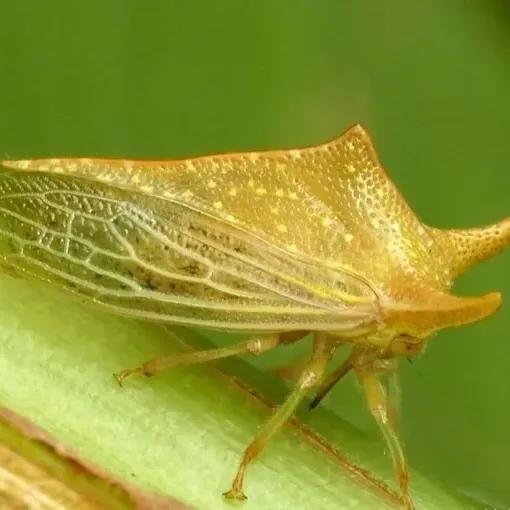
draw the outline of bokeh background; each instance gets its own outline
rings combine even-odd
[[[510,216],[510,5],[507,1],[429,0],[424,2],[313,0],[206,1],[148,0],[29,1],[0,0],[0,159],[45,156],[102,156],[134,158],[172,158],[215,152],[294,147],[322,142],[335,136],[354,123],[362,122],[373,135],[382,161],[417,213],[429,224],[447,227],[475,226]],[[424,357],[402,368],[404,395],[403,434],[412,466],[494,508],[510,506],[510,256],[506,253],[465,276],[458,284],[458,293],[473,294],[499,289],[508,299],[500,314],[478,325],[445,332],[434,339]],[[348,377],[324,403],[345,419],[370,434],[377,434],[354,382]],[[279,352],[257,363],[264,367],[276,365],[286,353]],[[214,336],[215,341],[228,342],[229,338]]]

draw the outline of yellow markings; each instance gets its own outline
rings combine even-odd
[[[283,197],[284,195],[284,191],[282,189],[278,189],[275,191],[275,195],[278,197]]]
[[[348,163],[346,166],[347,169],[349,173],[354,173],[356,171],[356,167],[351,163]]]
[[[394,220],[390,222],[391,229],[396,233],[400,233],[401,231],[401,225],[399,221],[398,220]]]
[[[223,161],[223,164],[220,164],[220,171],[221,175],[227,175],[230,170],[231,172],[232,168],[232,163],[229,161]]]
[[[253,186],[254,188],[255,183],[253,179],[249,179],[248,182],[248,186],[252,188]]]
[[[186,171],[187,170],[191,171],[195,170],[195,166],[193,162],[191,160],[187,160],[185,164]]]
[[[285,164],[281,163],[282,162],[277,162],[276,165],[276,170],[281,171],[285,170],[286,167]]]
[[[236,220],[234,216],[230,214],[226,216],[226,219],[231,222],[236,222]]]
[[[259,195],[263,195],[267,194],[267,190],[265,188],[261,187],[260,187],[256,189],[256,194]]]
[[[236,196],[237,194],[237,189],[235,188],[231,188],[228,193],[231,196]]]
[[[217,186],[217,185],[216,181],[212,180],[209,180],[207,184],[208,187],[212,189],[216,188]]]
[[[330,226],[333,222],[333,220],[331,218],[327,217],[323,217],[321,221],[321,224],[325,227],[326,227]]]
[[[136,173],[131,177],[129,182],[132,184],[139,184],[141,181],[141,175],[138,173]]]
[[[284,224],[280,224],[277,226],[277,230],[282,233],[286,233],[288,230],[286,225]]]
[[[288,195],[288,197],[292,200],[297,200],[298,196],[297,193],[293,192],[290,192]]]
[[[22,169],[27,169],[31,167],[31,164],[30,160],[21,160],[17,162],[16,163],[15,161],[13,166]]]
[[[289,153],[292,159],[296,160],[301,159],[302,155],[300,150],[290,150]]]
[[[215,201],[213,204],[214,208],[218,210],[221,210],[223,207],[223,203],[220,201]]]
[[[98,177],[101,181],[106,182],[112,182],[114,179],[113,175],[112,175],[108,173],[104,173],[98,176]],[[153,190],[152,186],[144,185],[146,186],[142,186],[139,188],[143,191],[150,192]],[[58,171],[59,169],[57,168],[53,171]],[[145,188],[150,188],[148,189],[143,189]]]
[[[250,162],[255,163],[259,160],[259,154],[254,152],[253,152],[248,155],[248,160],[249,158]]]
[[[277,207],[271,207],[270,210],[271,213],[276,215],[279,214],[279,208]]]
[[[186,190],[182,193],[182,197],[187,198],[191,198],[193,196],[193,192],[189,190]],[[173,192],[168,192],[171,197],[173,194]]]
[[[365,188],[366,188],[366,176],[360,173],[361,174],[356,175],[355,180],[359,185],[360,187]]]
[[[141,187],[140,185],[140,190],[145,193],[151,193],[154,191],[154,187],[150,185],[142,185]],[[105,176],[104,180],[108,180],[108,177]],[[109,177],[110,179],[112,178],[110,177]]]
[[[297,246],[295,245],[297,244],[289,244],[288,246],[287,244],[287,249],[292,252],[297,252],[298,250]]]
[[[345,233],[344,236],[345,241],[349,244],[350,243],[351,243],[354,237],[353,235],[349,233]]]

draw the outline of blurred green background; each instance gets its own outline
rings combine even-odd
[[[510,3],[502,1],[374,1],[306,0],[212,1],[140,0],[36,1],[0,0],[0,159],[45,156],[111,156],[145,158],[171,158],[215,152],[310,145],[330,139],[358,121],[372,133],[384,165],[422,219],[435,226],[464,227],[487,223],[510,215]],[[498,315],[485,322],[438,335],[422,358],[402,368],[404,396],[403,433],[411,465],[493,508],[510,506],[510,307],[507,303]],[[478,294],[498,288],[510,299],[510,256],[508,252],[465,276],[458,286],[459,293]],[[350,377],[326,400],[326,405],[356,426],[377,435],[361,395]],[[284,350],[258,362],[264,366],[276,365]]]

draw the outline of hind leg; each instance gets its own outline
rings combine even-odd
[[[137,367],[124,370],[116,374],[115,377],[120,385],[129,377],[135,375],[142,375],[148,377],[153,376],[168,369],[180,366],[192,365],[220,359],[236,355],[248,353],[257,355],[267,351],[277,346],[280,342],[280,335],[276,334],[268,334],[266,335],[256,336],[232,346],[199,351],[194,351],[174,354],[157,357],[150,360]]]

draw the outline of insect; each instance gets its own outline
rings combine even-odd
[[[396,415],[386,378],[395,379],[399,360],[421,354],[430,335],[443,328],[474,322],[491,314],[501,305],[499,292],[476,297],[458,297],[448,292],[455,278],[466,269],[510,245],[510,218],[489,227],[465,230],[441,230],[424,225],[410,209],[381,166],[369,136],[361,126],[354,126],[332,142],[304,149],[218,155],[173,161],[135,161],[104,159],[44,159],[3,162],[0,174],[0,263],[9,269],[51,282],[113,312],[149,320],[251,334],[248,339],[234,346],[157,358],[117,374],[119,382],[136,373],[151,376],[171,367],[199,363],[244,353],[261,354],[281,344],[296,342],[311,332],[314,336],[312,352],[289,396],[264,424],[245,451],[227,498],[244,499],[243,487],[246,470],[307,394],[315,389],[314,407],[344,374],[353,370],[366,394],[369,409],[380,427],[390,450],[404,507],[412,510],[407,463],[396,430]],[[341,346],[351,347],[346,360],[336,369],[328,367],[332,355]]]

